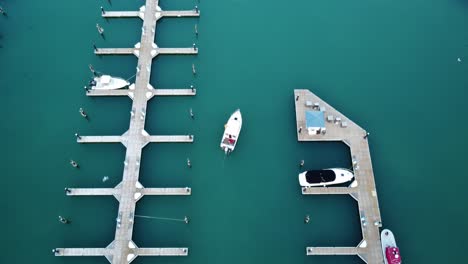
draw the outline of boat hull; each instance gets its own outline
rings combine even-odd
[[[220,145],[221,149],[227,154],[231,152],[235,149],[242,126],[242,117],[241,113],[239,109],[237,109],[230,117],[228,121],[225,126],[225,130],[222,137]]]

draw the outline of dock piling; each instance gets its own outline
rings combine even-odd
[[[71,166],[75,168],[79,168],[79,164],[75,161],[74,160],[70,160],[70,162]]]

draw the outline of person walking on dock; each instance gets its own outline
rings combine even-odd
[[[299,133],[303,132],[302,131],[302,126],[300,126],[298,130]]]

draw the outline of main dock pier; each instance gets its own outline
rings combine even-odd
[[[146,0],[145,6],[141,7],[139,11],[123,12],[107,11],[101,15],[108,18],[113,17],[140,17],[143,21],[141,40],[133,48],[125,49],[96,49],[95,53],[99,55],[134,55],[138,57],[136,80],[128,89],[103,91],[91,90],[86,94],[90,96],[128,96],[133,100],[130,118],[129,130],[122,135],[112,136],[82,136],[76,140],[80,143],[122,143],[126,148],[126,152],[122,182],[114,188],[88,189],[68,188],[66,193],[70,196],[87,195],[113,195],[119,202],[118,214],[116,220],[115,239],[105,248],[58,248],[54,250],[56,256],[104,256],[113,264],[131,263],[137,256],[188,256],[188,248],[139,248],[132,239],[136,202],[145,195],[190,195],[192,189],[188,187],[174,188],[145,188],[139,181],[140,163],[143,149],[148,143],[157,142],[193,142],[193,136],[189,135],[174,136],[168,135],[151,136],[144,130],[146,117],[146,109],[148,101],[155,96],[185,95],[192,96],[196,94],[196,89],[155,89],[150,85],[150,81],[152,60],[159,54],[198,54],[198,48],[160,48],[154,43],[157,21],[164,17],[199,17],[199,10],[179,11],[162,11],[159,5],[159,0]]]
[[[362,234],[363,240],[355,247],[306,247],[306,255],[358,255],[365,263],[378,264],[384,263],[381,246],[379,229],[382,225],[369,148],[367,137],[367,132],[328,104],[320,98],[308,90],[302,89],[294,90],[297,133],[298,141],[336,141],[345,143],[350,149],[355,179],[355,182],[348,187],[318,187],[302,188],[302,195],[329,195],[334,194],[338,195],[349,194],[357,201],[359,210]],[[313,133],[309,134],[306,122],[306,111],[322,112],[326,121],[324,127],[319,129],[318,133]]]

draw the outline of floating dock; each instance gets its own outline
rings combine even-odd
[[[113,195],[119,202],[117,221],[114,240],[105,248],[55,248],[55,256],[104,256],[113,264],[131,263],[137,256],[188,256],[188,248],[139,248],[132,240],[136,203],[143,195],[190,195],[192,189],[188,187],[176,188],[144,188],[139,181],[140,165],[142,150],[149,142],[175,142],[180,143],[193,142],[193,135],[169,136],[164,135],[154,136],[150,135],[144,130],[146,117],[146,109],[148,101],[154,96],[185,95],[192,96],[196,94],[196,89],[155,89],[150,85],[150,81],[152,60],[159,54],[198,54],[198,49],[194,47],[190,48],[158,48],[154,42],[157,22],[161,17],[199,17],[199,10],[179,11],[162,11],[159,5],[159,0],[146,0],[145,6],[141,7],[139,11],[131,12],[103,12],[103,17],[140,17],[143,21],[141,40],[133,48],[125,49],[97,49],[95,53],[104,55],[134,55],[138,57],[136,80],[128,89],[103,91],[91,90],[87,92],[87,96],[128,96],[133,100],[129,128],[123,135],[111,136],[81,136],[76,139],[80,143],[122,143],[126,148],[126,152],[122,182],[114,188],[91,188],[87,189],[69,188],[66,192],[68,196],[83,195]]]
[[[379,229],[382,225],[375,183],[366,131],[311,92],[305,89],[296,89],[294,92],[297,132],[298,141],[333,141],[342,142],[349,146],[353,165],[353,169],[357,185],[353,184],[348,187],[318,187],[302,188],[302,195],[324,195],[339,194],[337,195],[349,194],[357,201],[359,210],[362,235],[363,239],[357,247],[306,247],[306,255],[358,255],[365,263],[378,264],[384,263],[382,254]],[[310,135],[306,126],[306,111],[319,111],[324,113],[325,123],[325,129],[321,129],[320,133]]]

